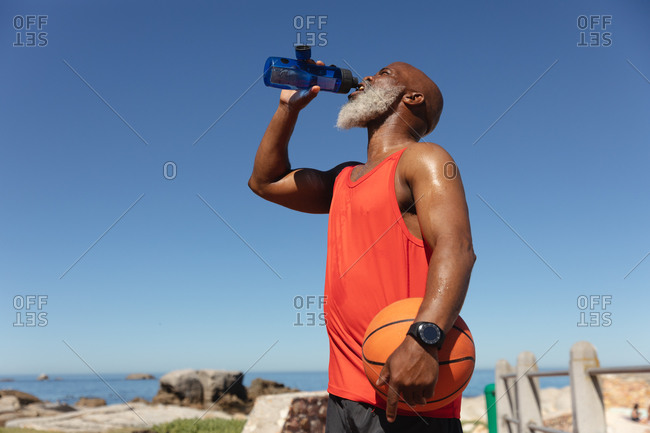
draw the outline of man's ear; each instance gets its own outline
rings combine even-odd
[[[424,98],[425,100],[423,93],[414,91],[410,91],[410,92],[405,93],[402,99],[404,103],[410,106],[417,106],[424,103]]]

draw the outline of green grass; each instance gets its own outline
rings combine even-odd
[[[197,421],[193,419],[177,420],[169,423],[157,425],[151,429],[158,433],[241,433],[246,422],[245,420],[226,420],[214,418]]]
[[[172,422],[153,426],[149,430],[158,433],[241,433],[246,422],[245,420],[225,420],[224,419],[209,419],[199,420],[197,423],[195,419],[176,420]],[[0,428],[0,433],[47,433],[47,432],[29,429],[15,428]],[[107,433],[131,433],[129,432],[148,430],[145,428],[127,429],[112,430]]]

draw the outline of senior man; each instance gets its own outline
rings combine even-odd
[[[327,171],[306,168],[292,169],[288,154],[288,145],[299,114],[319,93],[318,85],[304,91],[282,90],[278,107],[259,145],[248,186],[262,198],[295,210],[310,213],[329,213],[326,275],[325,280],[325,315],[330,345],[327,422],[327,432],[462,432],[460,421],[460,396],[449,405],[434,411],[397,410],[400,397],[414,409],[432,397],[438,374],[438,349],[459,314],[465,298],[475,257],[473,250],[468,211],[462,182],[452,158],[440,145],[419,141],[436,127],[443,107],[443,98],[437,85],[420,70],[406,63],[396,62],[365,78],[340,111],[337,122],[339,128],[365,127],[368,132],[367,163],[345,162]],[[377,383],[388,383],[389,390],[386,402],[380,397],[365,376],[361,352],[362,341],[366,328],[376,313],[389,304],[408,297],[424,297],[415,320],[441,332],[434,342],[414,329],[389,357]]]

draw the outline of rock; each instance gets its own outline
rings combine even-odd
[[[51,402],[39,402],[35,403],[31,403],[27,405],[22,407],[20,417],[38,416],[52,416],[63,413],[71,412],[75,412],[77,409],[65,403]]]
[[[544,420],[542,424],[546,427],[564,431],[573,431],[573,417],[571,413],[567,413],[569,414],[565,414]]]
[[[225,393],[237,398],[229,398],[223,401],[223,406],[232,409],[236,407],[247,407],[248,398],[246,388],[242,385],[243,373],[234,371],[212,370],[213,369],[197,370],[188,369],[171,371],[160,378],[160,388],[151,403],[170,404],[198,407],[210,407],[213,403],[222,400]]]
[[[14,390],[8,389],[10,390],[0,390],[0,397],[11,396],[15,396],[19,401],[21,406],[23,405],[27,405],[31,403],[36,403],[41,401],[37,397],[27,393],[20,391]]]
[[[210,370],[198,370],[198,376],[203,388],[204,399],[204,403],[208,404],[218,400],[225,392],[237,396],[240,400],[244,401],[248,400],[247,391],[243,384],[243,373],[234,371]]]
[[[19,416],[17,412],[12,412],[10,413],[4,413],[0,414],[0,427],[4,427],[7,421],[13,420],[14,419],[19,418]]]
[[[169,372],[160,378],[160,389],[153,399],[152,404],[178,405],[185,406],[218,409],[230,414],[239,413],[248,414],[253,406],[254,400],[259,396],[299,391],[286,387],[280,383],[262,379],[254,379],[248,390],[243,384],[244,376],[242,372],[207,369],[198,370],[186,369]]]
[[[289,396],[295,396],[290,406],[283,431],[316,432],[325,432],[325,427],[326,410],[328,402],[328,395],[316,395],[294,394],[290,393]],[[325,411],[320,410],[325,407]],[[297,431],[293,429],[297,426]]]
[[[153,397],[152,402],[153,404],[172,405],[181,405],[181,398],[175,394],[163,388],[161,384],[161,388],[155,396]]]
[[[104,399],[100,398],[85,397],[81,397],[78,402],[74,405],[78,407],[93,408],[102,406],[106,406],[106,402]]]
[[[126,376],[126,380],[151,380],[155,379],[154,375],[143,373],[134,373]]]
[[[41,403],[35,403],[27,406],[28,409],[32,407],[36,407],[37,404],[41,406],[37,408],[45,411],[52,411],[58,413],[62,413],[73,412],[78,410],[66,403],[52,402],[43,402]]]
[[[20,409],[21,405],[19,400],[16,396],[10,395],[0,397],[0,414],[5,413],[14,412]]]
[[[173,406],[151,405],[140,403],[135,403],[127,405],[122,403],[96,408],[85,408],[74,412],[45,417],[33,415],[29,418],[14,419],[6,422],[6,427],[28,428],[41,430],[77,433],[104,432],[116,430],[125,431],[132,428],[142,431],[151,430],[151,426],[169,422],[179,419],[195,419],[201,417],[205,419],[214,418],[233,419],[227,414],[215,411],[209,411]]]
[[[54,403],[38,401],[19,406],[20,408],[11,412],[0,413],[0,427],[5,425],[5,423],[11,420],[19,418],[36,417],[49,417],[61,414],[61,413],[77,411],[75,409],[65,404]],[[29,394],[14,391],[20,396],[4,396],[0,398],[0,401],[7,399],[12,399],[16,398],[20,401],[26,401],[27,399],[23,396],[29,396]]]
[[[213,404],[215,408],[222,411],[230,414],[243,413],[248,413],[252,410],[253,406],[253,402],[249,400],[243,400],[232,394],[228,393],[225,394]]]
[[[299,390],[294,389],[286,387],[281,383],[276,382],[259,378],[254,379],[248,389],[248,397],[253,400],[260,396],[264,395],[268,395],[292,392],[298,392]]]
[[[561,388],[545,388],[540,390],[542,401],[542,418],[544,419],[567,414],[572,412],[572,405],[570,387]]]
[[[139,397],[135,397],[129,402],[132,403],[142,403],[149,404],[149,401],[143,398]]]
[[[15,380],[12,378],[0,378],[0,382],[12,382]]]
[[[202,405],[204,400],[203,397],[203,388],[197,371],[189,369],[177,370],[166,374],[160,378],[160,388],[157,394],[152,401],[153,403],[170,404],[176,404],[188,406],[193,405]]]
[[[271,433],[308,431],[317,432],[324,432],[324,424],[328,395],[327,391],[309,392],[290,393],[261,396],[257,398],[253,409],[249,416],[242,433]]]
[[[604,403],[606,408],[615,407],[627,407],[632,408],[635,403],[639,403],[643,409],[646,406],[642,403],[650,400],[650,374],[620,374],[618,375],[604,375],[600,377],[600,383],[603,394]]]
[[[37,378],[38,381],[42,381],[47,380],[49,379],[48,375],[47,375],[43,373],[44,374],[39,375]]]

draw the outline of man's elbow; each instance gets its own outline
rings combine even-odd
[[[464,241],[459,241],[455,242],[456,247],[454,253],[456,256],[459,264],[462,266],[469,272],[472,270],[477,258],[471,240]]]
[[[477,257],[473,248],[473,246],[470,246],[469,253],[471,261],[471,266],[473,267],[474,263],[475,264]]]
[[[252,176],[251,176],[248,181],[248,186],[251,190],[253,192],[257,195],[263,198],[264,196],[264,189],[262,184]]]
[[[467,239],[460,237],[450,237],[443,240],[439,239],[433,250],[439,259],[443,261],[447,261],[465,272],[471,273],[472,270],[477,257],[474,251],[471,239]]]

